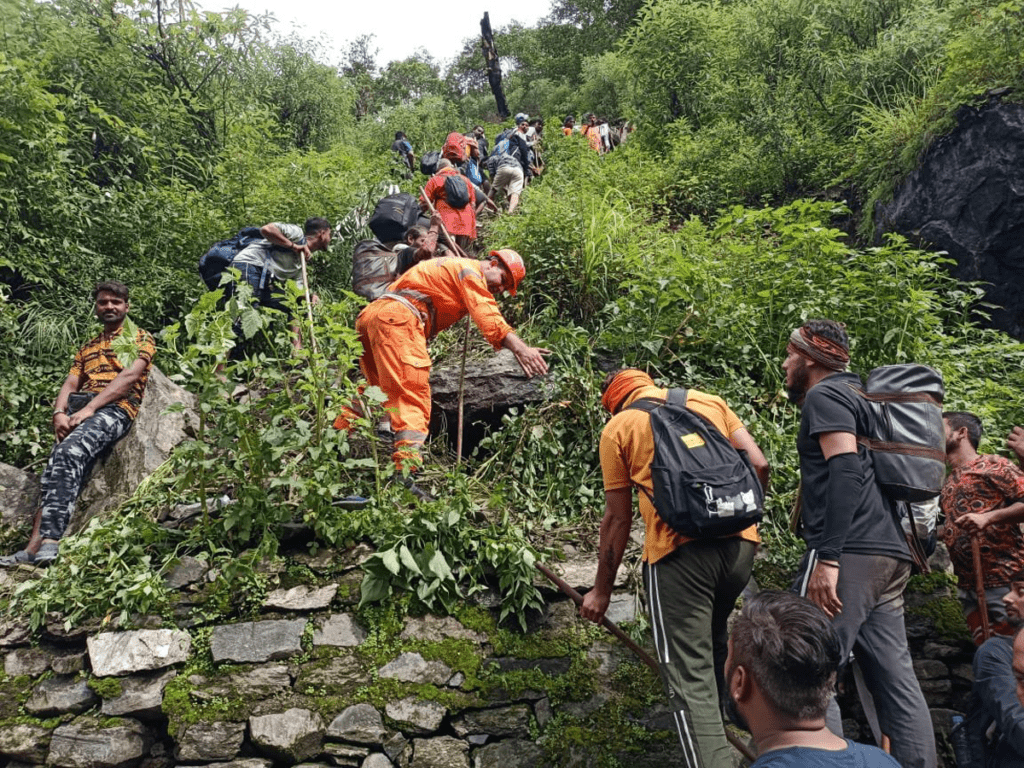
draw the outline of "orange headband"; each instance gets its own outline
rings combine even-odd
[[[629,394],[638,388],[646,386],[654,386],[654,382],[648,374],[637,369],[624,369],[613,378],[601,399],[602,405],[610,414],[616,414],[622,406]]]

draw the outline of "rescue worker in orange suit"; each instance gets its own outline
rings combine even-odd
[[[473,185],[467,183],[469,203],[462,208],[455,208],[449,205],[445,193],[445,177],[452,176],[463,178],[460,173],[449,160],[443,159],[438,162],[438,171],[428,181],[423,190],[426,197],[441,216],[445,228],[461,248],[468,249],[477,236],[475,205],[477,201]],[[421,204],[425,204],[421,196]]]
[[[485,338],[496,349],[509,348],[528,377],[547,373],[548,366],[544,358],[550,350],[530,346],[523,342],[501,315],[494,297],[505,290],[514,296],[525,273],[525,266],[519,254],[509,248],[490,252],[490,257],[479,261],[465,258],[442,257],[419,263],[400,276],[384,295],[363,309],[355,322],[364,350],[359,364],[369,384],[379,386],[387,397],[385,407],[389,410],[394,437],[393,459],[398,472],[414,473],[422,466],[421,448],[426,440],[431,409],[430,374],[431,362],[427,350],[427,340],[469,314]],[[347,429],[354,412],[347,408],[334,423],[336,428]],[[418,497],[428,497],[411,481],[411,473],[406,480],[407,487]]]

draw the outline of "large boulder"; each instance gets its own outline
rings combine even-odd
[[[505,349],[481,359],[468,360],[466,365],[464,393],[464,412],[467,425],[472,420],[497,421],[508,408],[551,399],[550,386],[545,377],[528,378],[512,353]],[[452,428],[457,424],[459,383],[461,362],[451,365],[433,368],[430,379],[433,410],[432,429],[440,428],[442,416]]]
[[[184,440],[193,437],[198,426],[197,403],[194,395],[175,384],[155,366],[150,371],[145,395],[138,415],[131,429],[115,446],[107,458],[97,465],[81,495],[69,528],[70,533],[80,532],[93,517],[114,508],[132,495],[140,483],[166,461],[173,449]],[[173,405],[182,405],[181,410],[167,411]]]
[[[985,281],[986,300],[1003,308],[992,311],[992,325],[1020,339],[1024,339],[1024,104],[990,104],[980,108],[963,106],[957,114],[958,126],[928,149],[918,167],[897,188],[890,203],[877,205],[875,212],[876,237],[894,231],[925,247],[946,251],[957,262],[952,273],[961,280]]]
[[[39,496],[39,478],[33,474],[0,462],[0,526],[15,528],[22,527],[27,528],[31,525],[35,509]]]

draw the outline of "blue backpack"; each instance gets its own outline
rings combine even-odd
[[[216,290],[220,285],[222,274],[230,265],[235,255],[252,243],[263,238],[259,227],[245,227],[232,237],[217,243],[208,250],[200,259],[198,263],[198,270],[203,281],[210,291]]]

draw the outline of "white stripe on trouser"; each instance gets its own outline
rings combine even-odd
[[[647,564],[649,579],[649,609],[651,617],[653,639],[660,663],[670,664],[669,647],[669,639],[665,629],[656,565]],[[702,768],[702,762],[686,717],[686,703],[683,699],[680,708],[673,708],[673,715],[680,740],[680,744],[686,764],[692,768]],[[669,676],[665,674],[666,686],[669,687]],[[677,696],[682,697],[681,692],[673,692]]]
[[[808,554],[807,561],[807,565],[801,579],[800,584],[799,595],[806,598],[810,577],[813,572],[817,562],[817,550],[811,549]]]

